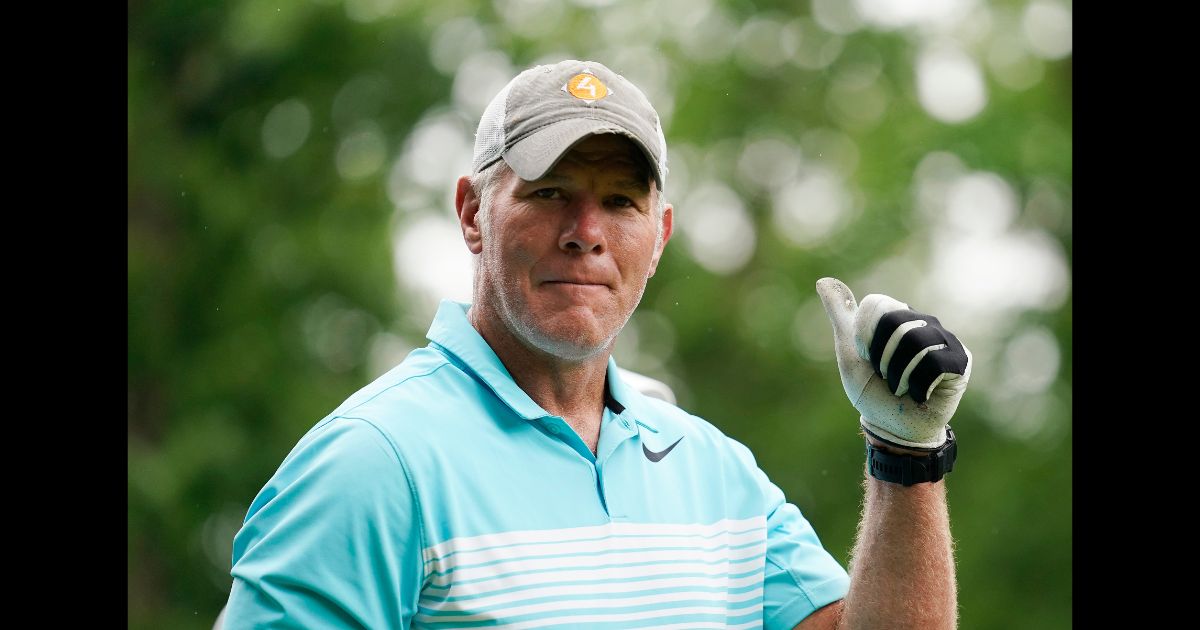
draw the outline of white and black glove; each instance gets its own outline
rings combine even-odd
[[[934,317],[911,310],[907,305],[885,295],[869,294],[858,305],[850,289],[836,278],[821,278],[815,286],[833,327],[837,361],[844,389],[854,407],[860,412],[862,427],[875,436],[898,445],[923,449],[937,448],[947,441],[946,427],[967,386],[972,366],[971,352]]]

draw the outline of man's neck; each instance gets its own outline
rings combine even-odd
[[[536,348],[532,348],[519,340],[491,313],[485,314],[472,305],[467,318],[496,354],[516,383],[531,399],[551,414],[561,417],[569,424],[595,454],[604,407],[607,368],[611,347],[581,361],[568,361]]]

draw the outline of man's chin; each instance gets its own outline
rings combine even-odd
[[[549,330],[535,325],[526,330],[525,342],[534,349],[566,362],[581,363],[606,354],[611,347],[615,334],[606,338],[596,334],[583,334],[579,329]]]

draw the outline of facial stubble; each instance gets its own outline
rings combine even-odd
[[[486,195],[477,214],[477,220],[484,249],[475,261],[476,300],[492,298],[493,309],[514,338],[531,350],[542,352],[565,362],[578,363],[583,362],[611,349],[616,338],[628,322],[642,298],[652,272],[649,266],[638,287],[638,291],[632,307],[623,314],[620,324],[600,341],[590,345],[582,334],[574,339],[551,335],[540,326],[538,318],[528,308],[519,278],[507,278],[488,271],[502,269],[501,250],[490,237],[495,233],[491,218],[490,195]],[[656,233],[655,252],[661,247],[664,231],[660,214]]]

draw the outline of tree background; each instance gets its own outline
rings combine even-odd
[[[962,456],[948,483],[963,628],[1062,628],[1071,626],[1072,572],[1071,406],[1072,114],[1071,2],[1058,0],[808,0],[438,0],[178,0],[164,4],[132,0],[128,8],[128,611],[130,628],[210,628],[229,591],[231,543],[251,500],[302,434],[342,400],[420,346],[439,299],[469,297],[470,261],[453,218],[453,180],[468,171],[475,124],[489,98],[522,68],[564,58],[597,59],[641,86],[662,114],[672,168],[665,192],[676,207],[677,232],[615,352],[619,364],[670,383],[683,405],[750,447],[769,476],[802,509],[835,557],[847,561],[860,508],[864,448],[837,374],[830,328],[812,285],[826,274],[843,279],[859,296],[883,292],[938,316],[975,354],[973,382],[954,420]]]

